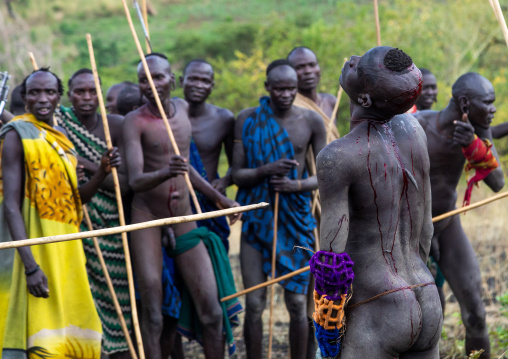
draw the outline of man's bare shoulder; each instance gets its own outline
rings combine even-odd
[[[174,96],[171,100],[171,101],[174,105],[176,107],[177,111],[183,110],[184,112],[188,114],[189,106],[189,104],[183,99],[175,97]]]
[[[144,113],[146,108],[146,104],[137,109],[128,113],[124,118],[123,121],[124,127],[126,123],[133,124],[140,121],[144,117]]]
[[[307,124],[312,128],[317,125],[323,124],[323,119],[321,115],[315,111],[304,108],[302,107],[294,106],[292,107],[293,115],[306,120]]]
[[[402,134],[403,138],[412,138],[414,135],[418,138],[422,138],[426,143],[426,134],[420,121],[412,115],[407,113],[403,114],[397,115],[389,122],[396,135]]]
[[[328,144],[317,156],[316,163],[319,169],[330,169],[335,168],[340,170],[338,171],[333,170],[334,173],[337,172],[343,173],[348,172],[360,161],[352,161],[351,155],[357,139],[350,132],[348,134]],[[355,155],[359,155],[357,151]]]
[[[334,105],[336,104],[337,99],[334,95],[327,93],[320,93],[321,98],[322,100]]]
[[[211,118],[215,119],[223,123],[229,124],[234,123],[234,119],[235,119],[233,112],[227,109],[219,107],[215,105],[211,104],[207,104],[207,112],[211,114]]]
[[[108,123],[110,127],[121,127],[123,123],[124,119],[124,117],[120,115],[114,114],[109,114],[111,115],[107,115]]]
[[[257,107],[251,107],[243,110],[238,114],[236,122],[237,124],[245,122],[245,120],[253,115],[254,115],[255,111],[256,111]]]
[[[431,110],[422,110],[424,111],[419,111],[416,113],[411,116],[413,116],[417,119],[421,126],[425,129],[430,125],[431,127],[435,122],[439,111]]]

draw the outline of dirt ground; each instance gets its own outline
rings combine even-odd
[[[492,350],[491,358],[499,359],[508,358],[506,351],[508,347],[508,308],[502,306],[498,297],[508,292],[508,223],[504,216],[508,211],[508,198],[469,212],[461,217],[462,224],[477,254],[482,272],[483,296],[486,307]],[[464,346],[465,332],[462,324],[459,307],[449,287],[445,283],[446,310],[440,344],[440,358],[445,359],[464,358]],[[289,317],[284,306],[282,287],[277,286],[275,298],[273,349],[272,358],[289,358],[289,344],[288,333]],[[240,225],[235,225],[232,229],[232,234],[230,238],[230,259],[238,291],[243,289],[240,272],[239,257],[239,243]],[[201,347],[197,343],[184,341],[184,348],[187,358],[203,358]],[[242,329],[241,325],[234,330],[237,348],[235,358],[246,358]],[[481,200],[493,194],[484,186],[479,189],[475,189],[472,202]],[[264,314],[264,338],[265,358],[268,345],[268,325],[269,313],[268,304]],[[239,317],[243,321],[243,313]],[[245,298],[241,298],[242,304]]]

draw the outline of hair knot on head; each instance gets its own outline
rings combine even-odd
[[[389,50],[385,56],[383,63],[388,70],[400,72],[407,68],[413,64],[411,57],[401,50],[397,48]]]

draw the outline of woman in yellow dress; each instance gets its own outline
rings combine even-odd
[[[0,240],[18,240],[78,232],[82,216],[81,203],[86,203],[99,188],[112,166],[118,166],[121,161],[116,149],[112,149],[103,154],[100,168],[89,182],[78,188],[76,171],[77,159],[73,145],[54,122],[53,113],[63,93],[62,83],[56,75],[45,68],[34,72],[24,80],[21,91],[27,110],[26,114],[16,117],[1,129],[0,134],[1,150],[0,203]],[[29,247],[18,248],[11,263],[4,259],[11,253],[0,251],[0,261],[4,263],[0,275],[1,289],[8,288],[8,296],[2,297],[0,318],[5,318],[2,351],[2,358],[100,358],[101,348],[101,324],[95,308],[89,286],[85,265],[85,257],[81,241],[70,241]],[[10,270],[13,275],[6,275]],[[6,267],[5,263],[13,264]]]

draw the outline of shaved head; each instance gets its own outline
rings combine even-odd
[[[296,47],[293,49],[291,51],[288,55],[287,58],[288,61],[294,66],[292,59],[293,59],[294,55],[303,54],[313,56],[316,60],[317,58],[317,57],[315,53],[310,49],[308,47],[300,46],[301,47]]]
[[[477,73],[470,72],[463,75],[459,77],[452,87],[452,97],[457,101],[463,96],[470,97],[480,95],[494,88],[493,87],[489,80],[482,76]]]
[[[287,65],[283,65],[275,68],[271,71],[269,73],[267,77],[267,82],[270,83],[274,83],[286,80],[291,80],[298,81],[296,71],[291,67]]]
[[[155,56],[150,56],[146,58],[146,61],[149,68],[154,67],[158,68],[160,70],[167,71],[168,74],[172,73],[171,72],[171,67],[169,62],[167,59],[157,56],[153,55]],[[144,73],[144,68],[142,63],[141,61],[138,65],[138,69],[137,70],[139,75],[141,71]]]

